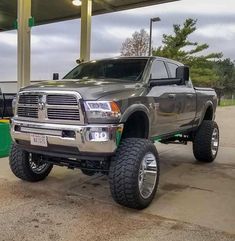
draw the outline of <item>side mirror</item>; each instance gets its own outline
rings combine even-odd
[[[59,80],[59,73],[53,73],[53,80]]]
[[[187,66],[179,66],[176,70],[176,77],[177,79],[181,79],[182,83],[186,83],[184,82],[189,81],[189,67]]]

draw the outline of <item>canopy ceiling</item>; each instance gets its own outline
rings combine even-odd
[[[50,23],[78,18],[80,18],[80,7],[77,7],[72,4],[72,0],[32,0],[32,16],[34,16],[36,25]],[[169,2],[177,1],[179,0],[117,0],[93,0],[93,15],[95,15],[112,12],[153,5]],[[17,0],[0,0],[0,31],[4,31],[13,29],[14,23],[17,17]]]

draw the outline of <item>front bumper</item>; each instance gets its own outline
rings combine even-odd
[[[50,153],[50,147],[56,146],[61,150],[59,151],[73,148],[78,154],[111,154],[115,152],[117,148],[123,128],[123,124],[106,124],[86,125],[82,126],[78,125],[53,124],[32,122],[25,121],[21,121],[13,119],[12,122],[11,133],[12,137],[15,142],[24,146],[25,144],[25,149],[31,149],[36,146],[31,145],[31,134],[36,134],[45,135],[47,139],[48,147],[37,147],[37,149],[45,150]],[[107,140],[103,141],[88,140],[89,132],[95,129],[105,131],[108,135]],[[72,133],[75,135],[71,137],[64,136],[63,133]]]

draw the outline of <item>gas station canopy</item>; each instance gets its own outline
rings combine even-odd
[[[80,61],[86,61],[90,59],[91,28],[91,21],[92,15],[96,15],[101,14],[147,6],[170,2],[178,0],[0,0],[0,31],[5,31],[15,29],[17,28],[17,70],[18,88],[25,86],[30,84],[31,54],[31,29],[33,26],[78,18],[81,18],[81,28],[80,51]]]
[[[60,21],[73,19],[81,17],[81,7],[74,6],[72,3],[72,0],[32,0],[32,15],[35,19],[35,24],[37,25],[56,22]],[[177,0],[93,0],[92,9],[92,15],[95,15],[112,12],[124,10],[153,5],[169,2],[175,1]],[[0,31],[10,30],[14,28],[14,24],[17,18],[17,0],[0,0]]]

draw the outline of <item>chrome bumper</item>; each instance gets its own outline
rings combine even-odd
[[[24,141],[30,142],[30,134],[37,134],[46,135],[48,144],[48,150],[49,152],[50,145],[54,145],[64,147],[73,147],[77,148],[78,153],[111,153],[115,152],[119,142],[120,134],[123,128],[123,124],[103,124],[78,126],[72,125],[56,124],[52,124],[20,121],[12,119],[11,136],[15,142]],[[108,133],[108,139],[104,141],[91,141],[87,139],[89,132],[95,128],[101,128]],[[73,131],[76,135],[73,137],[63,137],[63,131]]]

